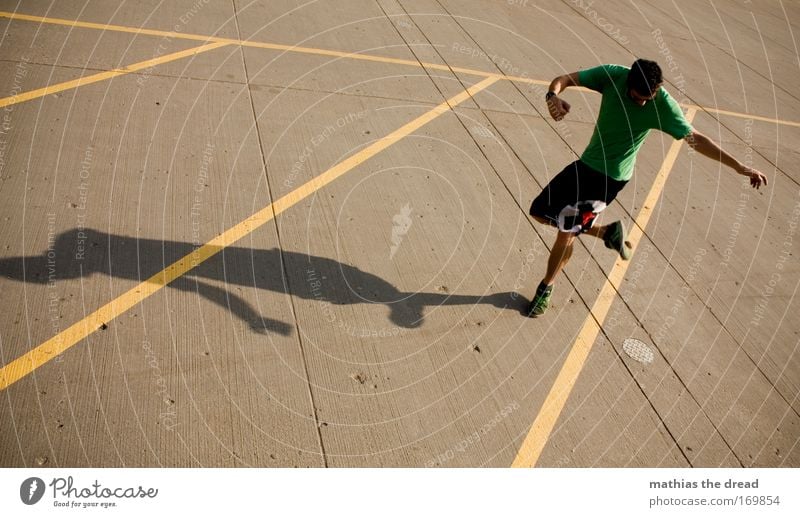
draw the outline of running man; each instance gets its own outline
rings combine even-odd
[[[684,138],[694,150],[733,169],[739,174],[748,177],[754,189],[767,184],[767,177],[759,171],[743,164],[722,149],[711,139],[695,130],[686,120],[680,106],[662,87],[662,71],[656,62],[639,58],[630,68],[618,65],[605,65],[557,77],[551,83],[546,98],[549,111],[554,120],[561,121],[570,110],[570,105],[558,96],[569,86],[583,86],[602,93],[601,106],[591,140],[580,158],[562,169],[532,202],[530,213],[537,222],[558,227],[558,233],[549,257],[545,276],[539,285],[526,313],[532,317],[543,314],[549,305],[555,279],[571,257],[575,237],[583,233],[602,239],[606,247],[617,251],[625,261],[631,257],[631,246],[627,241],[625,228],[619,220],[604,226],[593,226],[596,216],[613,201],[632,176],[637,153],[651,129],[658,129],[679,140]]]

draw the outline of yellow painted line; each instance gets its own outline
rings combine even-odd
[[[686,107],[698,108],[698,109],[719,114],[720,115],[725,115],[773,123],[776,124],[787,125],[796,127],[800,127],[800,122],[797,122],[788,120],[765,117],[746,113],[729,111],[715,108],[691,105],[683,105]]]
[[[508,77],[501,74],[439,64],[429,63],[412,60],[365,54],[263,42],[225,38],[213,36],[139,28],[108,24],[104,24],[30,15],[0,11],[0,18],[4,18],[82,28],[129,33],[139,35],[158,36],[172,38],[206,41],[221,42],[249,47],[342,58],[426,68],[436,70],[460,72],[487,77]],[[516,78],[521,81],[528,82],[537,82],[537,80],[522,78]]]
[[[519,82],[531,84],[535,84],[549,86],[551,83],[551,81],[541,80],[518,76],[512,76],[500,75],[501,78],[512,82]],[[587,91],[593,91],[589,89],[581,87],[576,88],[580,90]],[[465,70],[461,70],[466,73],[470,73]],[[574,86],[573,89],[576,89]]]
[[[25,354],[0,368],[0,390],[6,388],[84,339],[100,327],[136,305],[188,271],[217,254],[226,247],[249,234],[298,202],[309,196],[354,168],[420,128],[499,80],[495,77],[489,77],[449,99],[343,161],[242,221],[161,271]]]
[[[225,38],[213,36],[115,25],[47,17],[0,11],[0,18],[35,22],[99,30],[120,32],[143,35],[232,44],[249,47],[342,58],[401,65],[488,77],[496,77],[502,80],[532,84],[549,85],[550,81],[542,80],[519,76],[512,76],[473,69],[425,62],[360,53],[346,52],[325,49]],[[681,104],[686,108],[694,108],[715,113],[799,127],[800,122],[765,117],[689,104]]]
[[[366,54],[280,44],[226,38],[204,35],[130,27],[110,24],[104,24],[30,15],[0,11],[0,18],[4,18],[66,26],[153,36],[204,41],[222,42],[250,47],[334,57],[361,60],[426,68],[447,71],[451,70],[487,77],[506,77],[500,74],[464,68],[452,68],[447,65],[421,62],[414,60],[395,58]]]
[[[10,19],[43,23],[73,27],[86,28],[104,31],[122,32],[140,35],[163,36],[179,39],[185,39],[201,41],[221,41],[225,39],[202,35],[192,34],[186,34],[178,32],[146,29],[109,24],[96,23],[56,18],[36,16],[10,12],[0,11],[0,18],[6,18]],[[229,43],[237,43],[237,40],[225,40]]]
[[[217,42],[169,54],[152,59],[129,65],[123,68],[111,70],[52,85],[0,99],[0,108],[16,104],[48,95],[102,81],[155,66],[160,64],[209,51],[229,44]]]
[[[593,305],[542,407],[511,465],[516,468],[534,467],[548,439],[580,374],[612,304],[631,261],[617,259],[597,299]],[[683,141],[674,141],[670,148],[629,234],[628,238],[635,250],[641,238],[676,160]],[[685,116],[690,124],[698,111],[694,108],[690,108]]]
[[[549,85],[549,81],[540,80],[516,76],[507,76],[502,74],[446,65],[360,53],[345,52],[332,50],[235,39],[204,35],[123,26],[47,17],[0,11],[0,18],[28,21],[99,30],[121,32],[134,34],[203,41],[221,42],[249,47],[309,54],[410,66],[435,70],[450,71],[486,77],[497,77],[503,80],[509,80],[534,84]]]
[[[441,70],[449,70],[448,66],[405,59],[380,56],[368,54],[337,51],[333,50],[269,43],[243,40],[238,42],[240,45],[250,47],[293,52],[342,58],[411,66],[419,68],[423,67]],[[482,72],[478,75],[484,75],[488,76],[492,74]]]

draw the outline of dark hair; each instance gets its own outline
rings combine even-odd
[[[652,95],[663,81],[662,72],[658,64],[654,61],[643,59],[638,59],[633,64],[629,72],[627,80],[628,88],[634,90],[641,95],[645,96]]]

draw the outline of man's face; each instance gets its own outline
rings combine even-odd
[[[639,106],[643,106],[649,101],[653,99],[657,94],[659,89],[663,83],[659,83],[656,87],[651,95],[647,96],[641,94],[634,89],[629,89],[628,92],[629,97]]]

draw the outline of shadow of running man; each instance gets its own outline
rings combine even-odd
[[[229,246],[166,286],[183,291],[191,291],[232,312],[258,333],[276,332],[287,336],[293,328],[290,324],[260,315],[248,302],[229,290],[210,284],[205,280],[214,280],[235,286],[253,287],[281,293],[289,293],[302,298],[337,305],[364,303],[384,304],[389,310],[389,318],[396,326],[408,329],[420,327],[424,319],[424,308],[428,306],[490,304],[499,308],[522,306],[527,302],[513,293],[498,293],[486,296],[403,292],[385,280],[352,266],[327,258],[273,249],[264,250]],[[41,256],[0,258],[0,275],[18,281],[43,284],[98,274],[138,281],[145,281],[179,259],[190,256],[198,248],[190,243],[126,237],[87,229],[73,229],[58,235]]]

